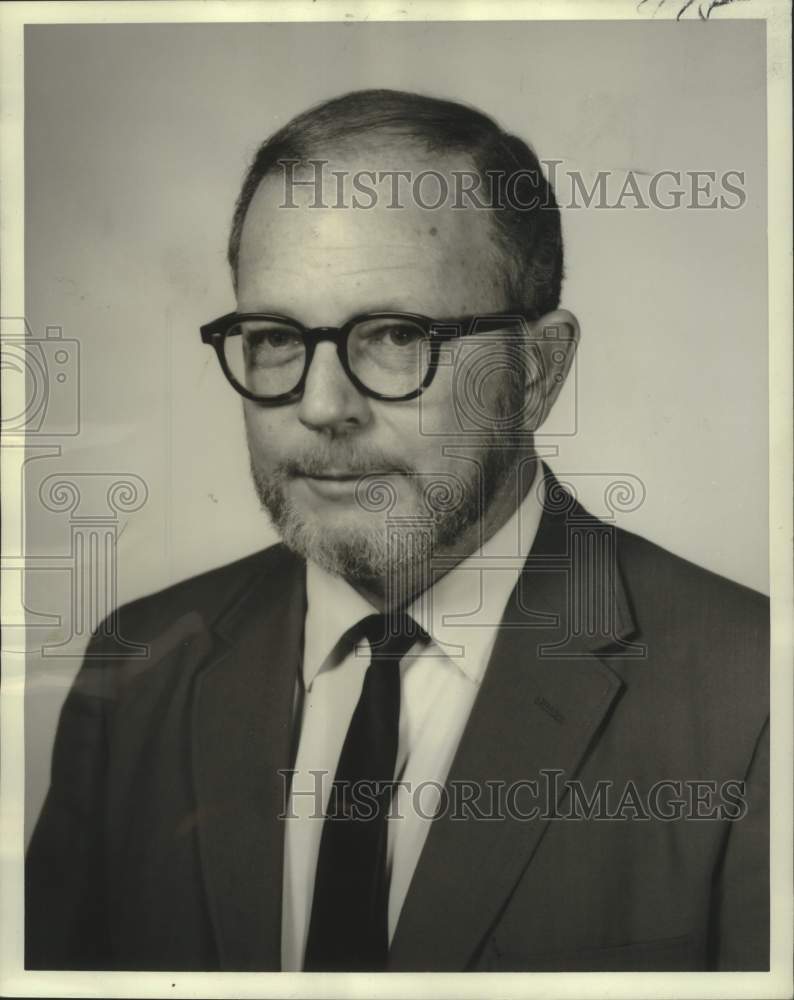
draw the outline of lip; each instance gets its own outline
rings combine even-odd
[[[330,480],[334,481],[345,480],[357,480],[364,474],[340,473],[331,472],[321,475],[308,475],[304,477],[319,480]]]
[[[355,492],[355,486],[361,477],[357,475],[328,473],[320,476],[312,476],[304,475],[297,477],[305,483],[313,493],[325,499],[351,498]]]
[[[371,472],[354,474],[329,472],[321,475],[301,475],[296,478],[305,483],[314,494],[326,499],[336,499],[353,498],[356,486],[362,478],[375,475],[384,477],[391,474],[387,473],[375,473]]]

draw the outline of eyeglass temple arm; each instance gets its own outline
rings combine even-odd
[[[472,335],[492,332],[503,329],[511,322],[519,322],[524,325],[532,322],[532,318],[528,314],[517,313],[494,316],[470,316],[455,320],[439,321],[434,321],[431,326],[432,337],[442,340],[449,340]]]

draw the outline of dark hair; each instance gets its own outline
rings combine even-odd
[[[323,103],[295,117],[260,146],[246,174],[235,208],[227,254],[235,286],[242,228],[249,205],[262,179],[286,159],[305,163],[309,158],[350,146],[357,136],[379,132],[394,137],[402,136],[425,147],[430,152],[468,154],[484,183],[495,177],[514,177],[514,193],[511,199],[499,199],[487,209],[493,216],[495,241],[505,265],[505,288],[509,301],[507,309],[521,309],[536,317],[558,307],[563,268],[563,250],[559,211],[551,185],[547,182],[535,153],[524,141],[503,131],[493,120],[476,110],[459,103],[396,90],[378,89],[352,92]]]

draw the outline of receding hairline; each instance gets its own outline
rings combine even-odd
[[[241,235],[248,209],[263,179],[274,173],[280,162],[291,161],[297,171],[301,163],[337,156],[361,158],[387,141],[393,150],[411,146],[413,156],[426,154],[450,160],[461,153],[487,188],[491,177],[519,177],[514,204],[480,205],[492,218],[495,251],[510,289],[511,308],[520,308],[536,315],[557,307],[563,275],[563,245],[559,212],[551,183],[546,179],[536,153],[527,142],[504,129],[495,119],[465,103],[409,92],[385,89],[354,91],[318,104],[295,116],[262,143],[248,169],[236,202],[227,251],[235,289]],[[527,197],[533,207],[526,212]]]
[[[406,127],[383,125],[347,136],[336,137],[326,142],[319,136],[306,143],[303,155],[275,161],[263,174],[250,198],[240,227],[235,283],[239,276],[240,257],[244,244],[244,236],[252,207],[261,195],[263,187],[278,183],[279,171],[289,162],[295,180],[301,182],[314,174],[312,163],[324,163],[330,184],[323,194],[323,200],[332,204],[336,194],[335,182],[330,172],[334,170],[392,170],[426,168],[451,179],[455,170],[479,174],[472,151],[462,144],[458,149],[441,146],[436,148]],[[444,205],[439,208],[425,208],[417,204],[417,208],[426,214],[428,226],[441,221],[439,213],[446,208],[457,218],[474,212],[478,216],[485,214],[487,225],[484,232],[488,239],[486,261],[495,282],[501,286],[507,301],[510,297],[510,278],[505,272],[505,252],[499,241],[499,232],[494,210],[478,209],[469,205],[453,210]],[[313,190],[302,186],[292,194],[296,204],[315,199]],[[388,160],[401,150],[405,152],[405,161],[388,164]],[[346,206],[332,211],[367,211]],[[391,192],[386,178],[384,192]]]
[[[449,179],[458,170],[476,172],[474,161],[469,152],[447,150],[439,155],[425,148],[421,142],[414,141],[399,166],[392,160],[393,152],[380,145],[370,142],[374,152],[370,159],[368,150],[362,153],[357,144],[348,141],[317,152],[318,159],[327,164],[328,185],[321,194],[326,208],[312,207],[316,193],[313,187],[300,187],[292,192],[292,205],[284,207],[278,162],[264,173],[250,199],[240,232],[237,261],[237,279],[244,270],[243,251],[256,254],[255,247],[266,239],[270,221],[281,210],[287,219],[298,210],[306,211],[306,216],[329,217],[343,213],[340,218],[364,218],[372,215],[372,210],[352,207],[348,199],[342,207],[335,206],[336,186],[331,170],[381,170],[392,164],[391,169],[422,169],[426,166]],[[379,219],[384,220],[394,219],[405,209],[415,209],[410,225],[415,221],[427,237],[427,247],[433,244],[433,237],[451,227],[459,241],[471,235],[464,252],[477,255],[480,266],[487,269],[490,281],[503,292],[506,308],[511,308],[509,282],[505,269],[504,251],[498,241],[498,231],[492,210],[483,211],[468,205],[454,210],[446,203],[437,208],[426,207],[402,196],[400,209],[385,208],[392,194],[390,182],[385,180],[379,190]],[[299,180],[312,176],[315,152],[308,152],[306,157],[295,168],[294,179]],[[447,246],[443,252],[452,255],[455,249]],[[461,226],[469,226],[469,234]]]

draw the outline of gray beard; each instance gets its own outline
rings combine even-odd
[[[391,520],[385,510],[382,519],[373,515],[384,508],[383,502],[391,493],[391,485],[376,474],[362,476],[355,492],[365,515],[357,528],[331,531],[317,519],[305,519],[290,501],[287,488],[293,474],[288,467],[279,466],[265,476],[251,463],[251,472],[258,497],[284,544],[296,554],[349,581],[367,586],[402,576],[400,590],[404,590],[406,573],[415,575],[417,579],[427,578],[434,553],[452,551],[465,532],[481,521],[517,464],[514,450],[501,447],[484,449],[480,467],[482,473],[465,482],[456,477],[452,487],[447,479],[404,472],[416,496],[416,503],[410,515]]]
[[[390,456],[369,453],[357,457],[354,446],[343,467],[360,472],[356,498],[364,513],[357,527],[332,531],[318,519],[305,518],[290,500],[287,488],[292,478],[301,474],[320,474],[333,463],[318,453],[299,462],[287,461],[264,473],[256,467],[251,450],[251,472],[257,495],[284,544],[298,555],[349,581],[375,590],[414,593],[423,588],[432,577],[432,555],[441,552],[468,555],[453,550],[466,531],[481,522],[526,453],[527,441],[521,427],[508,426],[523,409],[525,371],[517,378],[505,379],[504,393],[498,404],[492,438],[481,443],[479,469],[472,474],[470,462],[461,465],[470,476],[422,474]],[[391,519],[388,514],[391,483],[368,470],[385,469],[405,477],[417,499],[410,514]]]

